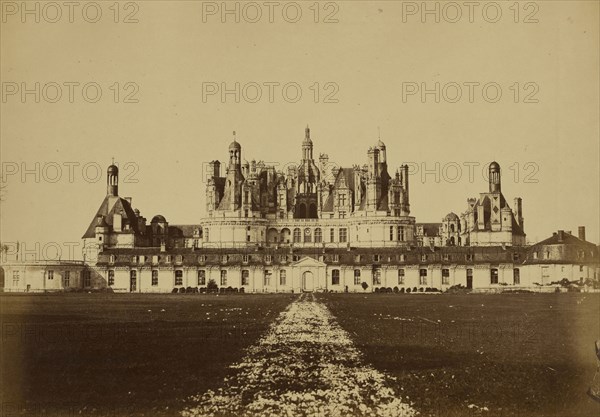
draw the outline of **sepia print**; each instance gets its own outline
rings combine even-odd
[[[0,0],[0,325],[1,329],[0,412],[1,417],[237,417],[590,417],[600,415],[600,2],[584,0],[409,1],[395,0],[298,0],[294,1],[108,0],[82,1]]]

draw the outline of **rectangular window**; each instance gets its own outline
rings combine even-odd
[[[221,257],[222,263],[227,263],[229,258],[228,255],[222,255],[222,259]]]
[[[354,284],[356,285],[360,285],[361,283],[361,272],[359,269],[355,269],[354,272]]]
[[[17,287],[19,285],[20,277],[20,271],[13,271],[13,287]]]
[[[171,255],[167,255],[166,258],[166,263],[171,263]]]
[[[293,232],[293,242],[296,243],[300,243],[301,241],[301,232],[299,228],[295,228]]]
[[[335,269],[333,270],[332,271],[332,285],[339,285],[340,283],[340,270],[336,269]]]
[[[227,284],[227,271],[225,270],[221,270],[220,273],[220,285],[222,286],[226,286]]]
[[[206,285],[206,271],[204,270],[198,270],[198,286],[202,286]]]
[[[445,285],[449,285],[449,277],[450,279],[449,269],[442,269],[442,284]]]
[[[421,257],[421,261],[423,262],[427,261],[427,256],[426,254],[422,254]]]
[[[156,265],[157,263],[158,265],[159,257],[157,255],[153,255],[152,258],[152,264]]]
[[[427,269],[423,269],[425,268],[419,270],[420,284],[421,285],[427,285]]]
[[[334,254],[332,257],[333,262],[339,262],[339,254]]]
[[[244,263],[248,263],[249,261],[249,255],[242,255],[242,262]]]
[[[137,263],[138,259],[138,257],[136,256],[132,256],[132,263],[135,264]]]
[[[548,283],[550,279],[550,274],[549,270],[550,270],[548,266],[542,266],[541,270],[542,278],[541,276],[542,282],[542,284]]]
[[[393,241],[394,237],[394,228],[395,227],[391,226],[389,228],[389,240],[392,241]]]
[[[179,270],[176,270],[175,273],[175,285],[177,286],[179,285],[183,285],[183,271]]]
[[[286,284],[286,270],[280,270],[279,274],[280,280],[279,284],[282,286],[285,286]]]
[[[466,261],[473,261],[473,254],[467,254],[465,255],[466,257]]]
[[[361,255],[355,255],[355,262],[361,262]]]
[[[512,254],[513,261],[518,261],[520,258],[520,254],[515,252],[515,253]]]
[[[264,272],[264,286],[270,286],[272,272],[268,270]]]
[[[330,231],[330,242],[334,242],[335,240],[335,229],[331,228]]]
[[[151,274],[151,285],[154,286],[158,286],[158,279],[159,271],[157,270],[152,270]]]
[[[378,254],[374,254],[376,255],[373,255],[373,261],[376,262],[380,262],[381,258],[382,257]]]
[[[64,273],[63,282],[63,286],[65,287],[69,287],[70,285],[70,271],[65,271]]]
[[[54,272],[53,270],[49,270],[48,273],[47,279],[49,280],[53,280],[54,278]]]
[[[84,279],[84,287],[90,287],[91,285],[91,271],[87,270],[85,270],[83,271]]]
[[[347,242],[347,229],[345,228],[340,228],[339,231],[339,242],[343,243]]]
[[[242,270],[241,277],[242,280],[241,285],[244,286],[248,286],[249,284],[249,271],[247,270]]]
[[[267,263],[271,263],[272,261],[272,255],[267,255],[265,256],[265,260]]]
[[[373,285],[381,285],[381,269],[377,268],[376,267],[373,271]]]
[[[182,263],[183,259],[182,255],[177,255],[176,258],[176,263]]]
[[[315,229],[315,234],[314,239],[315,243],[321,243],[322,241],[322,232],[320,228],[316,228],[318,229]]]
[[[584,265],[580,265],[579,267],[579,271],[582,272],[584,271]]]
[[[110,255],[109,258],[109,263],[114,264],[115,262],[115,257],[114,255]]]
[[[137,283],[137,271],[135,270],[131,270],[130,273],[130,291],[132,292],[136,291]]]
[[[494,268],[492,268],[490,272],[490,283],[493,284],[498,284],[498,269]]]
[[[403,226],[399,226],[397,230],[397,240],[400,241],[404,241],[405,239],[404,227]]]
[[[108,286],[113,286],[114,284],[114,270],[109,270],[108,273]]]
[[[405,280],[405,270],[403,269],[399,269],[398,272],[398,284],[400,285],[404,284]]]
[[[399,257],[399,261],[401,262],[405,262],[405,254],[400,254]]]
[[[449,261],[450,259],[450,255],[448,254],[443,254],[443,260],[445,261]]]
[[[519,285],[520,283],[520,272],[519,268],[514,268],[513,271],[513,284],[515,285]]]

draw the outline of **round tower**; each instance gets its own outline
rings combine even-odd
[[[234,130],[233,134],[234,138],[232,143],[229,146],[229,165],[231,168],[242,165],[241,164],[241,146],[236,140],[236,133]]]
[[[494,161],[489,166],[489,193],[497,193],[501,192],[501,174],[500,165]]]
[[[305,160],[312,160],[313,158],[313,145],[312,141],[310,137],[310,129],[308,125],[307,125],[305,129],[305,137],[302,143],[302,159]]]
[[[118,167],[112,163],[107,170],[107,195],[112,196],[118,196]]]

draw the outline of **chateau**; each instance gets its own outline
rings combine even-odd
[[[466,210],[459,215],[451,212],[438,223],[417,223],[410,211],[408,166],[404,165],[390,174],[385,145],[380,139],[366,151],[366,163],[346,168],[331,165],[326,154],[314,160],[311,133],[307,126],[301,145],[300,161],[283,172],[261,162],[243,160],[242,145],[235,139],[229,144],[227,165],[212,160],[206,187],[206,218],[193,225],[171,225],[163,215],[155,215],[149,222],[132,204],[132,199],[119,196],[119,169],[113,164],[107,170],[107,193],[83,236],[85,262],[65,267],[33,262],[5,262],[5,291],[45,290],[70,288],[93,289],[109,287],[118,292],[167,292],[205,289],[212,279],[218,287],[247,292],[285,292],[318,291],[356,292],[380,290],[417,291],[434,288],[442,291],[459,284],[475,290],[500,291],[508,289],[539,288],[564,279],[582,282],[597,281],[600,270],[598,246],[585,240],[585,230],[581,226],[578,237],[561,230],[548,239],[533,245],[527,245],[521,198],[515,198],[511,208],[501,190],[501,168],[495,161],[489,165],[488,191],[467,200]]]

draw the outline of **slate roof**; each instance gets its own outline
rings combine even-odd
[[[127,220],[130,225],[131,231],[135,233],[139,233],[137,221],[137,218],[129,202],[123,198],[117,197],[115,198],[110,207],[109,206],[110,197],[106,196],[92,220],[82,238],[95,238],[95,229],[97,222],[97,216],[103,216],[105,221],[109,226],[113,227],[113,214],[118,213],[122,215],[123,220]]]

